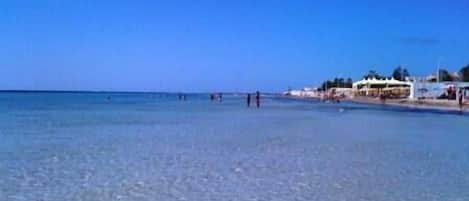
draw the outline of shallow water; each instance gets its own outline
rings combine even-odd
[[[245,108],[243,97],[226,96],[222,103],[208,101],[208,95],[189,95],[187,102],[178,101],[174,94],[122,93],[0,93],[0,201],[32,200],[56,201],[95,200],[201,200],[368,200],[372,201],[419,200],[437,200],[458,201],[469,200],[469,117],[458,115],[346,103],[338,104],[286,100],[272,97],[263,99],[263,108]]]

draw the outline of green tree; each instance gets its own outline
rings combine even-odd
[[[460,69],[459,73],[461,77],[461,80],[465,82],[469,82],[469,64],[464,67]]]
[[[322,83],[320,89],[324,91],[331,88],[352,88],[353,82],[351,78],[343,79],[345,78],[334,78],[334,80],[327,80]]]
[[[410,75],[407,69],[402,67],[403,66],[397,66],[399,67],[395,68],[392,74],[392,77],[397,80],[404,81],[406,77],[409,77]]]
[[[346,88],[352,88],[353,86],[353,80],[351,78],[347,78],[346,82],[345,83]]]
[[[368,73],[363,76],[364,79],[368,79],[372,78],[381,79],[384,77],[380,75],[374,70],[370,70]]]
[[[454,81],[454,80],[450,73],[445,69],[440,69],[439,72],[439,81]]]

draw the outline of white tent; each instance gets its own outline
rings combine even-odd
[[[356,91],[357,92],[363,93],[363,91],[367,97],[370,93],[372,94],[381,93],[378,91],[392,91],[393,89],[397,89],[403,87],[411,87],[411,83],[407,82],[400,81],[393,78],[387,79],[380,79],[373,78],[369,79],[363,79],[354,83],[353,82],[353,87]]]
[[[370,86],[375,85],[380,85],[384,86],[393,85],[410,86],[411,85],[407,82],[400,81],[393,78],[389,79],[380,79],[372,78],[370,79],[363,79],[354,83],[353,84],[353,88],[359,88],[364,86],[368,86],[370,89]]]

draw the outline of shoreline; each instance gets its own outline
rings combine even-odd
[[[341,99],[342,101],[361,104],[378,105],[406,108],[408,109],[429,110],[434,110],[452,112],[460,112],[465,114],[469,114],[469,104],[466,102],[464,105],[462,110],[460,109],[458,104],[456,101],[446,100],[434,100],[430,99],[424,100],[397,99],[388,99],[384,102],[378,98],[362,97],[357,97],[351,98],[347,98]],[[283,96],[295,100],[316,101],[320,101],[320,98],[312,97],[285,96]]]
[[[388,99],[384,102],[377,98],[359,97],[354,98],[348,98],[344,100],[356,103],[372,104],[375,105],[381,105],[394,106],[403,107],[411,109],[432,110],[437,110],[455,112],[461,112],[465,113],[469,112],[469,107],[466,103],[461,111],[458,104],[456,101],[446,100],[433,100],[429,99],[425,100],[421,100],[399,99]]]

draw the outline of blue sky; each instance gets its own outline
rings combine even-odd
[[[63,90],[178,91],[245,91],[250,90],[281,91],[290,86],[319,85],[322,80],[338,76],[358,78],[372,68],[383,74],[390,74],[396,65],[405,64],[412,75],[426,75],[435,70],[438,60],[452,72],[469,63],[469,1],[308,1],[242,1],[46,1],[6,1],[0,1],[0,89]]]

